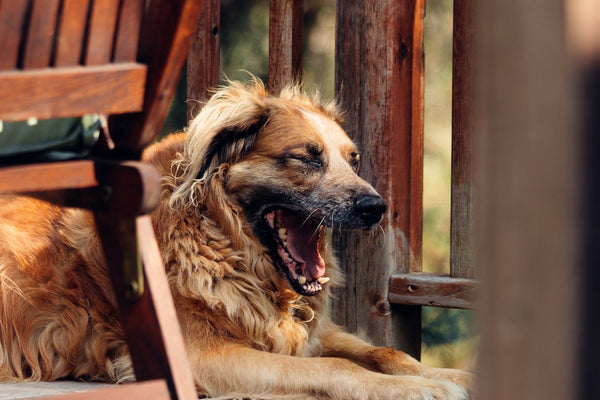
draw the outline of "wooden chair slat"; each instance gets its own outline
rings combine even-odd
[[[119,0],[106,0],[102,1],[95,1],[92,8],[89,26],[88,40],[87,44],[85,60],[85,65],[97,65],[109,63],[112,58],[113,44],[119,8]]]
[[[16,68],[18,64],[19,46],[20,46],[22,29],[28,3],[25,1],[2,1],[0,4],[0,54],[0,70]]]
[[[98,185],[95,173],[94,162],[87,160],[78,160],[74,161],[55,163],[46,163],[17,166],[12,166],[0,168],[0,193],[18,192],[17,193],[63,189],[68,188],[77,189],[93,187]]]
[[[32,3],[31,13],[22,62],[22,66],[26,69],[43,68],[50,66],[53,48],[58,12],[60,0],[37,0]]]
[[[8,121],[24,120],[34,116],[40,119],[74,116],[90,113],[110,114],[141,111],[143,103],[146,66],[134,63],[124,63],[92,67],[77,67],[51,68],[23,71],[9,71],[0,73],[0,98],[4,99],[0,104],[0,119]]]
[[[141,17],[143,12],[144,4],[144,0],[122,0],[117,29],[113,61],[117,62],[134,61],[136,60],[141,24]]]
[[[69,66],[74,66],[81,63],[82,53],[84,46],[85,34],[87,19],[89,8],[89,0],[63,0],[63,3],[57,36],[54,65],[58,67]]]
[[[160,131],[165,119],[176,86],[172,83],[179,78],[190,44],[193,37],[204,1],[196,1],[184,1],[162,2],[147,9],[144,18],[144,24],[141,35],[138,59],[149,63],[152,67],[148,72],[148,82],[145,97],[143,113],[112,117],[109,121],[110,129],[118,132],[117,145],[124,149],[136,151],[151,143]],[[184,14],[186,18],[176,19],[171,17]],[[160,36],[152,33],[154,32],[161,32]]]

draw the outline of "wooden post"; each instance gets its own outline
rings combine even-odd
[[[192,118],[200,109],[203,102],[207,101],[210,97],[209,90],[217,87],[219,83],[220,55],[219,36],[220,38],[220,0],[205,0],[204,4],[204,8],[197,27],[194,39],[191,45],[187,63],[187,92],[188,96],[187,111],[188,120]]]
[[[472,179],[472,153],[475,125],[474,98],[475,94],[474,85],[475,76],[474,65],[474,40],[475,34],[474,11],[474,1],[470,0],[454,1],[453,26],[453,74],[452,97],[452,157],[451,190],[451,222],[450,273],[452,277],[467,278],[474,278],[475,274],[472,258],[473,247],[474,183]]]
[[[369,233],[355,232],[334,232],[334,245],[346,274],[346,286],[337,292],[336,309],[337,322],[348,327],[352,331],[363,330],[375,344],[395,346],[418,357],[420,353],[420,308],[407,306],[391,306],[388,300],[388,284],[391,273],[417,271],[421,269],[422,217],[423,109],[423,26],[424,0],[391,1],[371,0],[366,1],[340,0],[337,5],[336,60],[336,92],[343,108],[347,111],[345,129],[363,151],[361,175],[377,189],[387,202],[388,210],[382,222],[383,229]]]
[[[302,68],[303,24],[303,0],[271,0],[270,5],[269,30],[269,65],[268,88],[271,93],[276,94],[286,85],[295,82],[299,82],[301,78]]]
[[[481,15],[477,21],[479,62],[478,105],[481,156],[477,170],[481,171],[481,214],[477,220],[479,272],[482,280],[480,316],[481,338],[478,398],[489,400],[550,399],[572,400],[577,398],[577,350],[580,337],[578,308],[581,234],[579,223],[580,187],[598,182],[583,182],[580,172],[580,136],[573,120],[574,108],[577,104],[568,54],[565,46],[563,0],[544,1],[544,6],[520,0],[479,1]],[[597,359],[594,359],[594,385],[598,385]],[[596,336],[585,351],[598,349]],[[597,304],[598,282],[593,300]],[[598,203],[592,205],[597,218]],[[597,254],[598,240],[592,243]],[[581,397],[589,400],[598,396]],[[597,358],[597,353],[586,358]]]

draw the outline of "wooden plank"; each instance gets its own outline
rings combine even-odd
[[[191,371],[164,268],[149,216],[138,217],[134,225],[129,227],[137,230],[139,249],[144,267],[145,291],[138,301],[131,301],[126,298],[124,289],[127,285],[123,278],[123,259],[129,252],[137,251],[118,239],[127,225],[120,225],[124,220],[120,221],[106,215],[96,213],[95,218],[107,261],[111,269],[111,276],[116,293],[120,312],[120,319],[125,332],[137,379],[142,380],[165,378],[173,397],[182,400],[198,399]]]
[[[98,182],[96,178],[94,163],[88,160],[80,160],[56,163],[47,163],[5,167],[0,168],[0,193],[23,192],[53,190],[71,188],[87,188],[97,186]]]
[[[88,38],[84,63],[87,65],[99,65],[108,63],[112,60],[113,45],[119,7],[119,0],[103,0],[93,2],[88,31]]]
[[[409,274],[395,274],[390,277],[390,286],[389,299],[391,303],[410,305],[443,307],[465,309],[472,309],[476,308],[478,285],[476,281],[468,279],[453,278],[446,275],[442,275],[415,273]]]
[[[270,92],[275,93],[280,92],[282,88],[294,82],[300,82],[302,74],[303,27],[303,0],[271,0],[270,4],[269,27],[269,60],[268,87]]]
[[[336,62],[336,92],[346,113],[344,127],[363,152],[361,176],[373,184],[386,201],[389,208],[381,224],[383,228],[367,234],[360,232],[333,232],[333,243],[346,274],[346,286],[336,291],[336,322],[346,326],[352,331],[363,331],[377,345],[393,345],[418,357],[420,353],[420,308],[392,306],[388,301],[389,275],[420,270],[422,232],[423,83],[422,46],[422,21],[425,3],[420,0],[402,1],[371,1],[358,2],[346,0],[337,2]]]
[[[583,198],[578,207],[581,225],[579,230],[581,236],[572,240],[580,240],[580,251],[577,258],[581,261],[581,268],[575,271],[580,277],[577,289],[579,307],[576,311],[580,317],[579,336],[575,339],[578,351],[576,387],[579,399],[600,399],[600,382],[597,364],[600,347],[598,339],[600,335],[600,307],[598,307],[598,294],[600,290],[600,248],[597,243],[600,236],[600,163],[600,136],[600,114],[597,109],[600,102],[600,5],[596,0],[569,0],[565,2],[567,41],[570,53],[574,56],[572,61],[578,74],[578,88],[577,116],[580,123],[578,127],[582,150],[579,154],[580,175],[572,178],[580,184],[580,190]]]
[[[136,60],[144,4],[144,0],[122,0],[121,5],[118,22],[113,61],[118,62],[132,62]]]
[[[597,218],[598,198],[592,199],[588,209],[579,196],[591,188],[598,189],[598,176],[586,181],[586,165],[581,151],[591,144],[584,142],[573,113],[582,103],[577,99],[571,59],[565,46],[564,27],[564,1],[548,0],[543,6],[519,0],[484,0],[479,2],[478,33],[478,140],[481,146],[476,160],[482,199],[478,202],[477,237],[478,274],[481,278],[479,325],[481,333],[477,398],[492,400],[593,399],[599,396],[583,396],[578,385],[584,377],[578,357],[582,355],[594,363],[587,385],[598,385],[597,351],[598,335],[590,342],[582,342],[581,333],[587,334],[580,318],[592,318],[588,324],[598,327],[598,320],[581,308],[585,289],[582,263],[597,261],[588,267],[598,271],[598,260],[586,259],[581,239],[587,234],[584,224],[599,222],[586,212],[593,209]],[[595,128],[590,134],[596,144],[591,155],[597,166],[598,132]],[[598,280],[594,282],[594,296],[590,307],[597,311]],[[588,237],[594,252],[598,253],[598,236]],[[591,106],[596,116],[599,108],[596,103]]]
[[[51,396],[44,396],[43,399],[48,400],[93,400],[116,399],[141,400],[169,400],[170,396],[166,384],[164,380],[153,380],[151,381],[139,382],[131,384],[117,385],[113,387],[105,387],[98,389],[74,393],[69,393]],[[31,397],[29,400],[39,399],[39,397]]]
[[[220,0],[206,0],[204,6],[203,12],[197,27],[194,39],[191,45],[187,61],[187,94],[188,98],[187,109],[187,113],[188,119],[193,118],[200,109],[202,104],[210,98],[210,89],[217,87],[219,83],[220,53],[219,39],[220,35]]]
[[[451,221],[450,274],[455,277],[471,278],[475,276],[473,261],[474,236],[473,209],[474,183],[472,170],[473,166],[472,159],[475,124],[475,97],[474,82],[475,78],[474,65],[475,59],[474,39],[475,35],[474,18],[474,0],[469,0],[454,3],[453,44],[452,125],[452,162],[451,185]]]
[[[53,48],[57,18],[60,0],[35,0],[32,4],[31,16],[29,20],[26,40],[22,64],[24,69],[43,68],[48,67],[50,64]]]
[[[108,119],[111,132],[115,132],[115,142],[119,148],[138,151],[153,141],[159,133],[164,121],[179,78],[188,53],[190,43],[197,26],[204,0],[175,0],[167,2],[150,2],[150,7],[146,8],[140,41],[138,59],[143,62],[148,63],[149,67],[143,113]]]
[[[119,113],[140,111],[143,105],[143,97],[146,72],[146,67],[140,64],[126,63],[92,67],[76,67],[43,69],[24,71],[8,71],[0,73],[0,96],[3,100],[0,104],[0,118],[7,121],[22,120],[34,116],[40,119],[83,115],[87,113]]]
[[[89,7],[89,0],[63,0],[56,43],[56,47],[54,61],[54,65],[58,67],[71,66],[75,66],[80,64],[82,60],[82,54],[84,46],[86,26]]]
[[[598,112],[598,104],[600,104],[600,47],[596,37],[589,37],[588,40],[596,43],[579,44],[585,47],[579,55],[585,60],[579,67],[581,72],[580,81],[580,112],[582,124],[583,150],[583,177],[572,177],[586,183],[582,189],[585,199],[579,208],[582,219],[581,257],[583,265],[579,273],[581,276],[580,280],[579,315],[584,316],[579,327],[580,336],[578,340],[579,369],[577,383],[581,399],[593,399],[600,398],[600,381],[598,377],[597,357],[600,352],[600,344],[597,339],[600,335],[600,309],[598,305],[598,293],[600,293],[600,250],[598,246],[598,238],[600,238],[600,211],[597,206],[600,202],[600,142],[598,135],[600,128],[600,116]],[[599,14],[595,13],[594,31],[598,28]],[[576,6],[583,7],[582,3]]]
[[[3,38],[0,41],[0,70],[16,68],[18,65],[19,49],[22,38],[23,25],[26,13],[29,6],[29,1],[0,1],[0,38]]]

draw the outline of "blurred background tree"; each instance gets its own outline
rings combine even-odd
[[[427,272],[445,273],[449,271],[450,233],[451,99],[452,65],[452,0],[427,0],[426,5],[425,32],[425,118],[423,270]],[[221,78],[246,81],[251,73],[266,82],[268,70],[268,42],[269,0],[221,0],[220,43]],[[423,360],[430,365],[473,369],[477,343],[472,313],[468,311],[423,307]],[[303,67],[303,83],[305,88],[310,90],[317,87],[325,99],[334,99],[334,86],[335,0],[305,0]],[[165,133],[183,129],[186,124],[186,90],[184,77],[177,92],[170,114],[164,128]]]

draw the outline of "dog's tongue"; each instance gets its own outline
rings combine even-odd
[[[283,214],[283,222],[287,231],[287,248],[290,254],[299,264],[303,274],[309,282],[315,280],[324,275],[325,271],[325,263],[320,254],[318,248],[318,242],[319,234],[311,221],[307,221],[294,213],[287,212]]]

